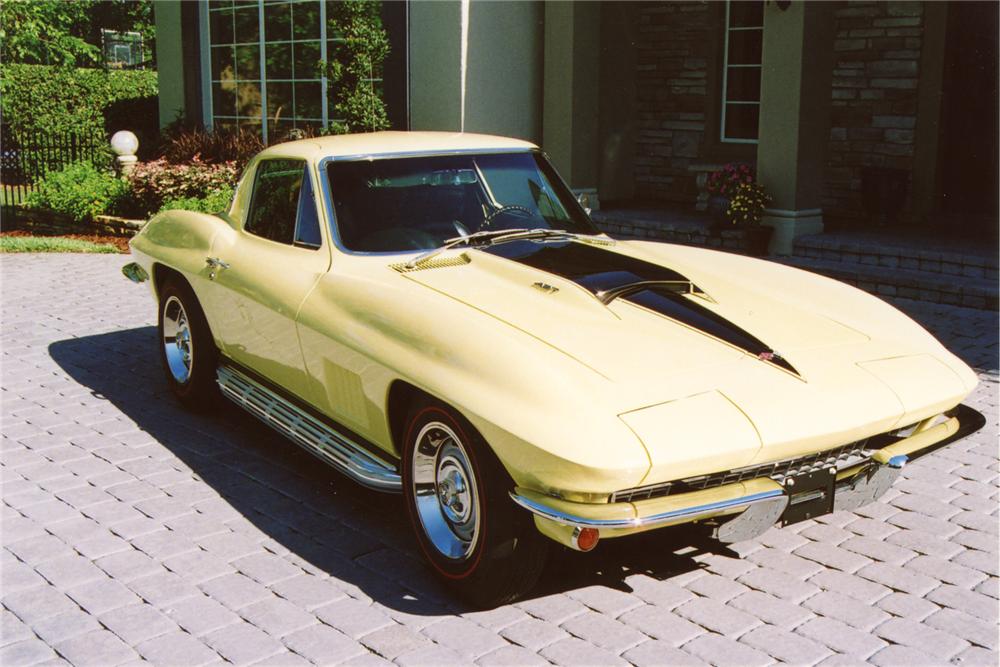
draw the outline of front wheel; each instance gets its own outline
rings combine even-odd
[[[513,504],[508,495],[513,482],[476,430],[452,408],[436,402],[422,400],[410,410],[405,433],[403,465],[403,488],[410,521],[424,555],[438,575],[464,598],[479,607],[491,607],[512,601],[530,590],[541,574],[547,543],[534,526],[532,518]]]
[[[169,279],[160,290],[158,328],[161,358],[167,381],[173,393],[185,407],[198,410],[208,409],[215,404],[218,393],[215,377],[218,360],[218,352],[202,310],[192,290],[183,282]]]

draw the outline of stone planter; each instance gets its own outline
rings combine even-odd
[[[758,257],[768,256],[769,252],[769,245],[774,229],[766,226],[755,225],[744,228],[745,251],[748,255]]]
[[[730,202],[730,198],[720,195],[711,195],[708,200],[707,209],[711,222],[712,229],[720,230],[731,226],[728,213]]]

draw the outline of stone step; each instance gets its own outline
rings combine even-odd
[[[1000,290],[996,279],[963,275],[950,275],[946,273],[881,266],[876,264],[795,256],[770,259],[778,262],[831,277],[878,295],[900,297],[930,302],[989,310],[997,310]]]
[[[918,240],[909,241],[876,234],[835,234],[804,235],[795,239],[793,256],[834,262],[857,263],[891,269],[898,269],[972,278],[998,279],[998,256],[995,247],[987,243],[975,244],[958,242]]]

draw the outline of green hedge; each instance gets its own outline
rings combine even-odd
[[[22,134],[74,132],[84,134],[104,135],[110,128],[105,127],[105,115],[113,107],[118,107],[131,101],[138,107],[155,107],[158,90],[156,71],[111,71],[39,65],[5,64],[0,70],[0,102],[4,121],[15,133]],[[144,125],[149,122],[148,114],[135,114],[136,127],[117,127],[112,129],[129,129],[140,134],[146,134]]]

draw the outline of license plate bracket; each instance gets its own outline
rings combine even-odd
[[[786,479],[785,487],[790,494],[789,503],[781,518],[781,523],[784,526],[833,512],[836,475],[835,468],[828,468]]]

